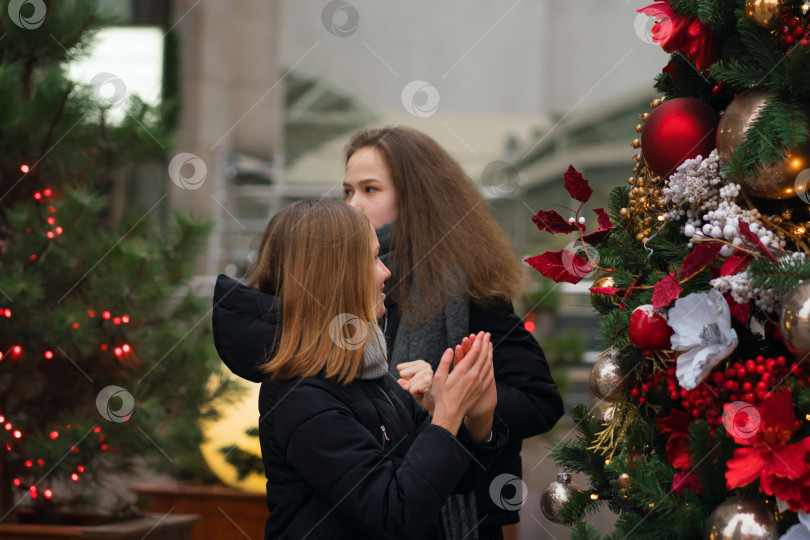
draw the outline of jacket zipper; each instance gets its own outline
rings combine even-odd
[[[385,442],[391,442],[387,434],[386,428],[384,424],[380,426],[383,438],[382,446],[385,447]],[[396,410],[393,403],[390,398],[384,390],[378,386],[377,386],[383,394],[393,409]]]

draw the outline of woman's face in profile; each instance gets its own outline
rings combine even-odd
[[[379,258],[379,251],[380,245],[375,231],[372,230],[372,252],[374,259],[374,283],[375,291],[378,291],[377,300],[378,298],[377,311],[377,316],[382,317],[385,312],[385,307],[384,303],[386,295],[383,292],[385,281],[389,278],[391,274],[389,270]]]
[[[356,151],[347,162],[346,175],[343,186],[346,203],[366,214],[373,227],[377,229],[397,218],[397,205],[395,189],[390,171],[381,152],[373,147],[365,147]]]

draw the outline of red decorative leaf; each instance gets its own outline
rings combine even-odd
[[[535,223],[539,230],[548,232],[552,234],[561,233],[568,233],[576,231],[579,229],[578,225],[569,223],[555,210],[550,210],[546,211],[542,210],[533,215],[531,220]]]
[[[747,222],[739,219],[739,230],[741,235],[766,255],[766,256],[772,260],[776,260],[774,256],[762,243],[757,235],[752,232]]]
[[[611,287],[592,287],[588,290],[593,293],[606,295],[611,296],[615,295],[618,293],[623,293],[625,290]]]
[[[603,242],[609,237],[613,230],[612,229],[596,231],[582,236],[583,243],[594,246],[599,246]]]
[[[730,293],[727,293],[724,297],[729,305],[732,317],[742,324],[747,326],[750,314],[750,303],[740,304],[735,301]]]
[[[599,227],[599,231],[611,230],[615,228],[612,224],[608,215],[603,208],[598,208],[593,210],[597,214],[597,218]]]
[[[721,242],[705,242],[703,243],[698,243],[691,252],[685,258],[679,273],[680,278],[687,278],[696,274],[714,262],[723,246]]]
[[[727,258],[720,270],[720,276],[727,276],[736,274],[744,271],[753,258],[751,255],[744,253],[737,253]]]
[[[682,291],[682,288],[673,274],[669,274],[657,283],[654,288],[654,292],[652,298],[652,305],[654,309],[659,309],[668,306],[673,300],[677,299]]]
[[[583,178],[582,174],[575,169],[571,164],[568,170],[564,175],[564,186],[572,198],[583,203],[587,202],[593,191],[589,186],[588,181]]]
[[[542,255],[526,258],[525,261],[542,274],[558,283],[565,282],[576,284],[593,271],[585,258],[577,254],[567,250],[562,250],[555,252],[547,252]]]

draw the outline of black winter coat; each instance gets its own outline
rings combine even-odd
[[[264,538],[303,539],[429,539],[441,537],[438,518],[441,507],[452,491],[469,491],[478,482],[508,441],[508,428],[496,417],[491,443],[474,444],[462,427],[457,437],[441,427],[431,425],[427,412],[389,375],[373,380],[358,380],[342,387],[320,378],[275,380],[257,371],[267,352],[275,349],[280,323],[279,300],[244,286],[225,276],[218,277],[214,298],[213,324],[215,344],[222,360],[234,373],[254,382],[262,381],[259,403],[259,432],[267,483],[268,519]]]
[[[469,307],[469,333],[490,332],[493,345],[493,359],[498,399],[496,412],[509,428],[510,439],[504,450],[476,487],[476,501],[479,519],[483,528],[519,522],[518,512],[509,501],[514,495],[511,491],[499,494],[506,498],[506,502],[501,501],[498,494],[493,495],[489,489],[496,477],[506,474],[522,479],[522,463],[521,458],[522,440],[549,431],[564,413],[563,403],[542,350],[533,336],[525,329],[521,320],[515,313],[511,302],[507,300],[497,300],[486,307],[471,301]],[[389,350],[393,350],[400,319],[398,307],[389,296],[386,300],[386,315],[385,334],[388,340]]]

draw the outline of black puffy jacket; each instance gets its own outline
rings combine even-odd
[[[443,503],[451,493],[471,490],[508,441],[508,428],[496,417],[492,443],[474,444],[461,427],[457,438],[445,429],[431,424],[427,413],[389,374],[374,380],[358,380],[342,387],[320,378],[273,379],[257,371],[268,351],[274,351],[280,326],[279,299],[246,287],[226,276],[219,276],[215,290],[213,318],[215,344],[222,360],[234,373],[254,382],[262,381],[259,403],[259,428],[263,462],[268,479],[267,500],[270,516],[267,521],[265,538],[304,539],[428,539],[441,537],[438,516]]]
[[[471,301],[469,315],[469,333],[490,332],[493,345],[493,359],[498,398],[496,413],[509,426],[510,438],[502,452],[475,489],[478,517],[483,527],[492,527],[519,522],[519,514],[514,502],[504,504],[500,497],[515,497],[508,489],[501,493],[491,493],[490,488],[495,485],[495,479],[503,474],[522,479],[522,440],[549,431],[564,413],[563,401],[553,379],[543,351],[533,336],[525,329],[521,320],[514,312],[511,302],[504,300],[497,300],[487,307]],[[395,341],[399,322],[398,306],[386,298],[387,320],[385,332],[391,350]]]

